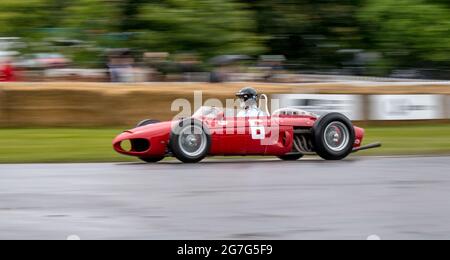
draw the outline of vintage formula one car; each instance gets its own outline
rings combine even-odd
[[[154,120],[144,120],[134,129],[123,132],[113,142],[114,149],[121,154],[137,157],[146,162],[153,163],[160,161],[166,157],[175,157],[184,163],[196,163],[208,156],[275,156],[283,160],[290,161],[298,160],[305,155],[318,155],[326,160],[342,160],[352,153],[382,146],[378,143],[362,146],[365,130],[354,126],[348,118],[338,113],[330,113],[319,117],[312,113],[294,108],[287,108],[276,111],[271,116],[253,118],[245,117],[238,117],[221,108],[209,107],[201,107],[191,118],[162,122]]]

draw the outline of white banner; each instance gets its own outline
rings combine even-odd
[[[370,96],[371,106],[370,120],[422,120],[441,119],[445,118],[443,96],[439,95],[374,95]]]
[[[450,119],[450,95],[446,95],[445,113],[445,115],[446,119]]]
[[[332,112],[342,113],[352,120],[364,120],[363,100],[361,95],[339,95],[317,94],[284,94],[282,95],[276,95],[272,97],[280,100],[280,108],[289,107],[293,107],[305,110],[320,115]]]

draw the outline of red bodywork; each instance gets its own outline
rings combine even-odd
[[[293,150],[294,129],[311,129],[318,118],[310,116],[280,116],[263,118],[240,118],[236,117],[224,118],[212,118],[198,117],[196,118],[204,123],[211,132],[211,148],[209,154],[211,156],[243,156],[250,155],[273,156],[282,156],[292,152]],[[170,155],[168,147],[172,128],[179,121],[169,121],[136,128],[125,132],[119,135],[113,142],[114,149],[118,152],[122,154],[139,157],[154,157]],[[123,149],[121,143],[130,140],[138,140],[148,144],[145,148],[137,151],[133,147],[127,151]],[[355,126],[355,141],[354,148],[360,147],[362,143],[364,135],[364,129]],[[262,132],[255,132],[255,121],[258,128],[256,131],[262,127],[265,134],[264,140],[259,139],[255,139],[255,135],[260,135]],[[263,141],[268,141],[273,134],[277,131],[276,139],[265,144]]]

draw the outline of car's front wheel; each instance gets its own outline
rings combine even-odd
[[[205,158],[208,154],[211,146],[211,138],[210,133],[206,126],[199,121],[194,119],[187,119],[179,122],[172,130],[170,141],[170,147],[173,154],[177,159],[185,163],[195,163],[199,162]]]
[[[140,159],[145,162],[148,163],[156,163],[163,160],[166,157],[162,156],[159,156],[161,157],[141,157]]]

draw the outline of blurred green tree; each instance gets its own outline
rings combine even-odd
[[[141,1],[143,6],[137,9],[138,13],[135,18],[136,29],[139,33],[137,44],[143,48],[156,51],[183,52],[195,52],[208,57],[221,54],[258,54],[264,51],[263,39],[255,33],[256,25],[253,12],[243,3],[238,3],[233,0],[162,0],[158,1]]]
[[[49,19],[43,19],[46,17],[50,18],[48,10],[49,4],[49,0],[22,0],[18,1],[0,1],[0,36],[29,37],[34,33],[34,28],[41,28],[47,26]]]
[[[385,61],[389,68],[400,67],[414,67],[419,68],[440,66],[446,64],[450,64],[450,8],[437,2],[418,0],[368,0],[366,4],[361,10],[358,16],[365,29],[366,34],[368,41],[368,47],[382,52],[386,60]]]
[[[77,1],[72,1],[64,8],[63,12],[65,15],[61,22],[61,26],[67,28],[75,29],[85,37],[89,38],[110,33],[117,32],[118,29],[121,23],[122,16],[121,7],[121,1],[95,0],[75,0]]]
[[[343,62],[351,58],[340,54],[338,50],[347,49],[362,48],[362,37],[357,20],[354,15],[358,12],[360,0],[268,0],[250,1],[240,0],[243,2],[247,2],[250,6],[257,14],[256,18],[257,24],[257,33],[268,37],[267,44],[270,53],[275,54],[285,54],[290,61],[297,61],[299,68],[310,69],[319,68],[317,69],[337,68],[341,66]]]
[[[256,34],[256,25],[253,12],[243,3],[238,3],[233,0],[156,0],[76,0],[72,1],[56,0],[22,0],[18,1],[0,1],[0,36],[16,36],[36,42],[37,39],[56,38],[63,38],[83,40],[102,48],[113,48],[124,47],[152,51],[185,52],[195,52],[205,57],[223,54],[258,54],[264,51],[263,39]]]
[[[307,69],[330,70],[349,67],[356,53],[371,51],[382,53],[384,57],[373,65],[377,72],[387,74],[394,68],[450,68],[450,5],[448,0],[261,0],[254,1],[242,0],[37,0],[2,0],[0,4],[0,37],[21,37],[34,44],[24,51],[32,52],[55,51],[50,44],[43,44],[39,39],[60,38],[83,40],[88,43],[89,49],[56,50],[72,52],[76,60],[86,60],[81,64],[88,64],[101,59],[98,54],[105,48],[129,48],[145,51],[190,52],[197,53],[206,58],[211,56],[223,54],[285,54],[294,68]]]

